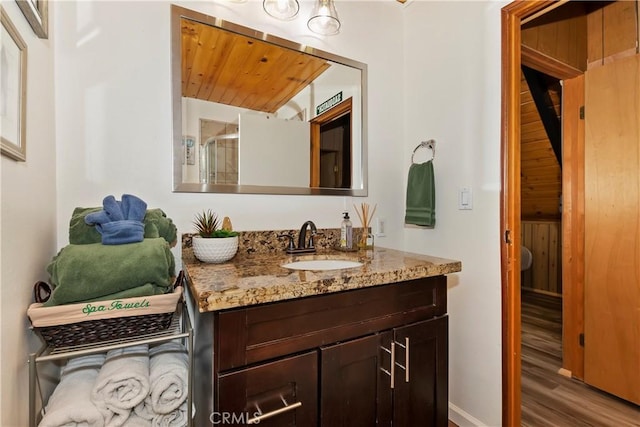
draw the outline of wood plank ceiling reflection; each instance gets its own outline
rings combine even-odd
[[[276,111],[331,66],[327,61],[302,52],[280,47],[273,44],[193,21],[182,19],[182,95],[188,97],[271,113]]]

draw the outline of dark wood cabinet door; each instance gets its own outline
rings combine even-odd
[[[384,341],[390,344],[392,333],[388,332],[372,335],[322,348],[320,353],[321,361],[320,390],[320,425],[324,427],[356,427],[391,426],[392,390],[390,386],[390,376],[380,368],[390,371],[390,356],[382,348]]]
[[[416,323],[403,327],[395,329],[394,337],[396,344],[396,365],[393,410],[393,425],[400,427],[447,427],[448,409],[448,316]],[[404,367],[408,367],[409,373],[407,382],[406,373]],[[408,342],[408,361],[406,348]]]
[[[255,366],[229,373],[220,374],[218,380],[216,411],[212,415],[212,424],[220,424],[247,425],[253,418],[253,425],[281,427],[285,426],[312,427],[317,425],[318,415],[318,361],[317,350],[307,353]]]

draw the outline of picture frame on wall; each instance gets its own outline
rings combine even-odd
[[[16,2],[32,28],[34,32],[39,38],[48,39],[48,0],[16,0]]]
[[[195,136],[184,135],[183,138],[183,146],[184,152],[183,163],[184,165],[186,159],[186,165],[195,165]]]
[[[3,7],[0,11],[1,28],[0,41],[0,90],[0,132],[1,154],[18,161],[26,161],[26,87],[27,65],[27,47]]]

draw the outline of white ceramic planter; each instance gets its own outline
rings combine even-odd
[[[196,258],[203,262],[210,263],[220,263],[225,262],[233,258],[237,252],[238,248],[238,236],[221,238],[204,238],[195,234],[192,239],[192,247]]]

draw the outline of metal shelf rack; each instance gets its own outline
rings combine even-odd
[[[36,427],[45,412],[46,402],[43,395],[38,374],[38,364],[45,362],[68,359],[74,357],[106,352],[115,349],[144,344],[155,344],[178,339],[182,340],[186,347],[189,361],[188,372],[187,419],[191,427],[193,420],[192,414],[193,396],[193,345],[194,335],[192,325],[184,295],[178,304],[170,325],[166,330],[122,339],[105,341],[97,343],[63,347],[52,347],[45,344],[37,352],[29,354],[29,427]],[[42,405],[38,411],[36,400],[38,392]]]

